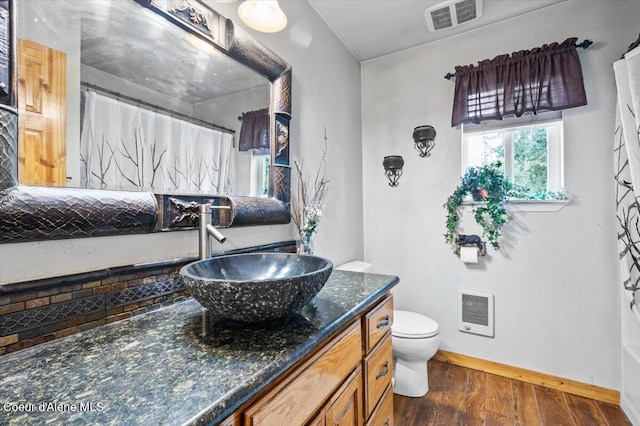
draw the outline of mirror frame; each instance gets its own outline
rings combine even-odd
[[[23,185],[18,182],[17,134],[18,130],[16,36],[15,0],[0,0],[0,243],[18,242],[145,233],[176,228],[193,228],[197,222],[194,207],[200,203],[229,206],[227,211],[214,217],[214,224],[221,226],[235,226],[285,224],[290,222],[289,210],[291,173],[289,162],[289,124],[291,117],[291,66],[232,22],[197,0],[183,0],[168,11],[152,0],[133,0],[187,31],[206,40],[225,54],[266,77],[271,82],[270,97],[270,182],[268,198],[236,196],[203,195],[187,196],[141,192]]]

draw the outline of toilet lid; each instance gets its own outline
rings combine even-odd
[[[397,337],[414,338],[421,338],[432,337],[438,333],[438,324],[433,320],[417,313],[406,311],[394,311],[394,317],[392,327],[392,335]]]

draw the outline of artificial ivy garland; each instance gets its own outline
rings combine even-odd
[[[499,249],[498,239],[501,234],[499,229],[513,217],[506,211],[506,203],[508,203],[508,197],[513,189],[513,184],[506,178],[501,170],[502,162],[496,162],[492,164],[469,168],[462,178],[461,183],[448,198],[446,203],[443,207],[447,209],[447,215],[445,241],[453,244],[460,216],[459,211],[467,193],[471,195],[474,201],[479,201],[483,203],[473,205],[473,212],[475,220],[483,229],[483,236],[487,238],[494,249]]]

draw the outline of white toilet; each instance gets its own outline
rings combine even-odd
[[[434,320],[414,312],[395,310],[392,326],[392,346],[394,361],[394,369],[393,392],[396,394],[411,397],[420,397],[425,395],[429,389],[428,381],[427,362],[437,352],[440,342],[440,337],[438,325]],[[353,261],[337,267],[336,270],[343,270],[361,272],[372,272],[373,268],[372,264],[360,261]]]
[[[394,310],[394,317],[392,325],[392,347],[395,364],[393,393],[410,397],[420,397],[426,394],[429,389],[428,381],[427,362],[437,352],[440,342],[440,337],[438,325],[434,320],[414,312]]]

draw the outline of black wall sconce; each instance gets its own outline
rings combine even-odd
[[[390,156],[385,156],[383,161],[383,165],[385,172],[385,174],[389,180],[389,186],[394,187],[398,186],[398,181],[402,174],[402,169],[404,165],[404,161],[402,156],[396,155]]]
[[[419,126],[414,129],[413,135],[414,143],[415,141],[414,148],[419,152],[420,157],[424,158],[430,156],[430,151],[434,148],[435,144],[435,140],[436,132],[432,126],[428,125],[422,125],[424,126]]]

